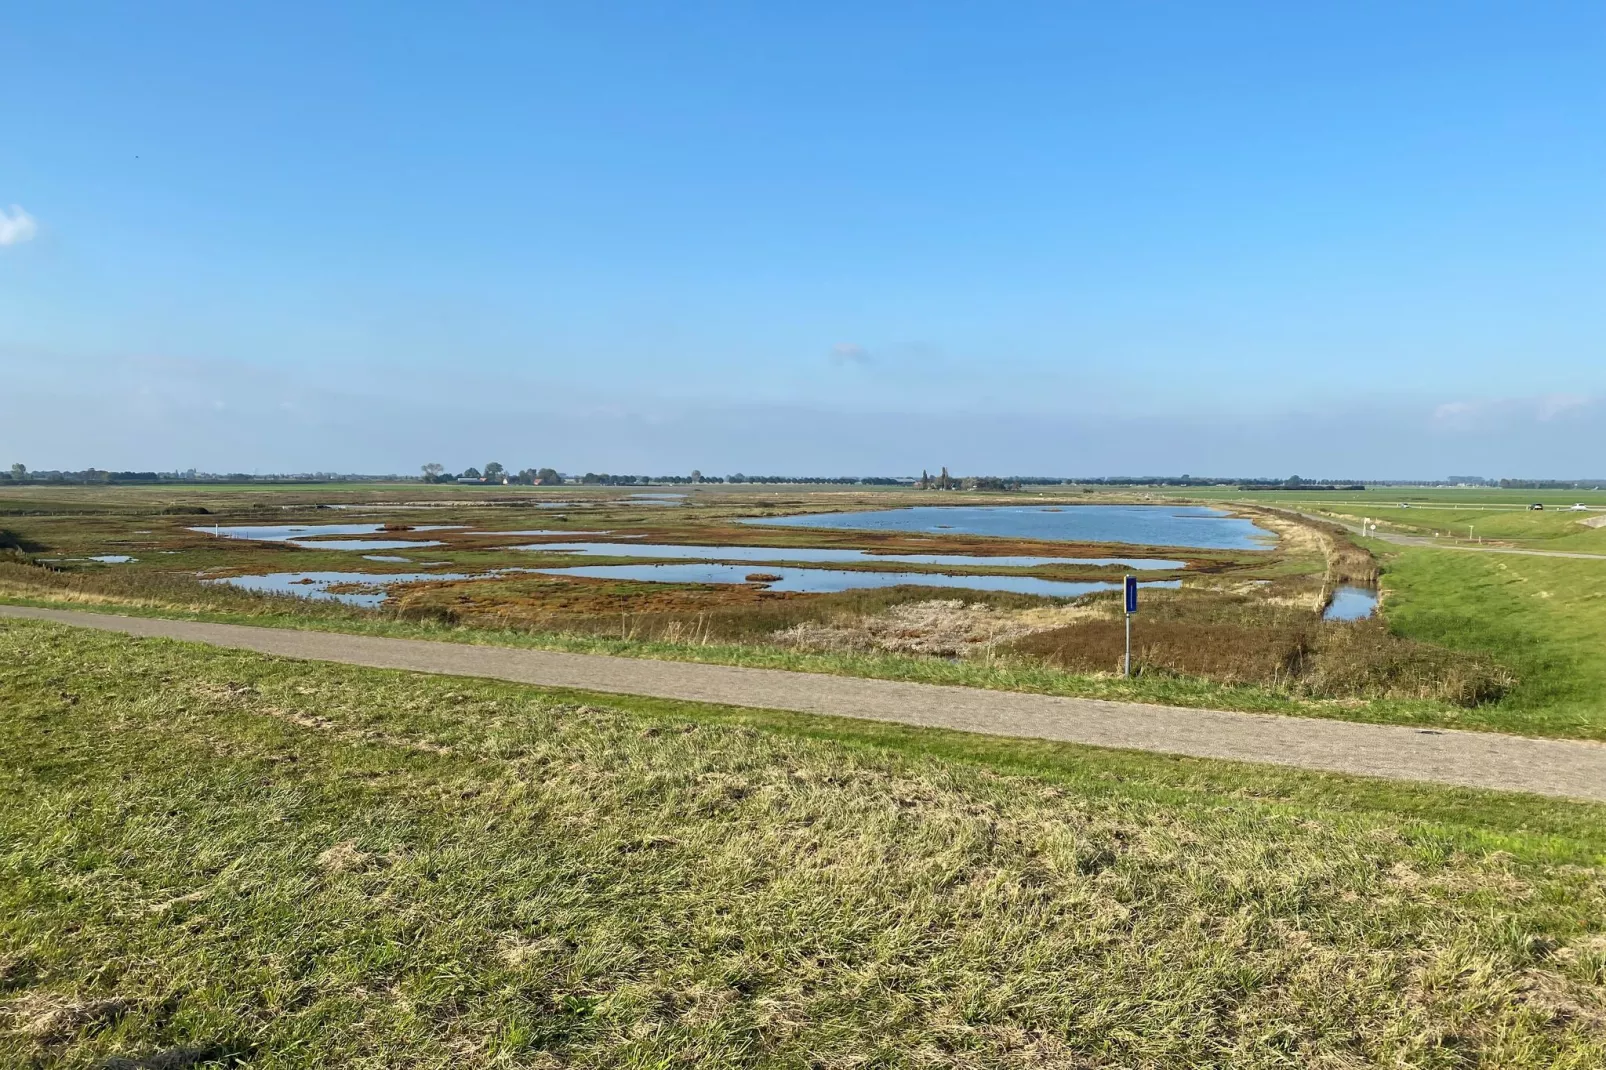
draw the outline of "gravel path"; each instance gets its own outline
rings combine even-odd
[[[1606,801],[1606,744],[1536,739],[1489,733],[1429,730],[1318,719],[1181,708],[772,670],[149,618],[0,605],[0,617],[19,617],[149,637],[169,638],[290,657],[392,669],[509,680],[529,684],[841,716],[1015,737],[1037,738],[1199,757],[1270,763],[1324,771]]]

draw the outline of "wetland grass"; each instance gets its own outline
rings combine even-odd
[[[900,587],[803,596],[765,590],[761,581],[704,587],[522,575],[400,588],[383,607],[370,610],[296,598],[258,595],[197,581],[196,575],[351,569],[350,555],[278,544],[219,539],[153,515],[158,498],[120,490],[23,498],[0,495],[12,548],[0,565],[0,597],[267,624],[709,661],[1045,692],[1601,738],[1606,718],[1571,700],[1565,717],[1546,714],[1542,702],[1501,698],[1515,687],[1534,696],[1529,672],[1549,672],[1537,658],[1517,663],[1499,642],[1449,642],[1445,631],[1390,623],[1324,624],[1317,617],[1323,595],[1342,582],[1376,582],[1377,561],[1339,525],[1307,520],[1276,506],[1242,508],[1284,536],[1275,552],[1190,551],[1184,591],[1146,594],[1136,633],[1137,679],[1111,679],[1124,637],[1108,596],[1090,596],[1070,606],[1027,596],[967,591],[957,598],[953,590]],[[774,495],[697,494],[671,518],[594,495],[563,524],[656,542],[866,548],[895,553],[1042,554],[1044,545],[1005,539],[754,526],[735,522],[758,513],[834,510],[907,504],[907,494]],[[440,493],[428,521],[474,525],[431,533],[445,544],[430,550],[450,572],[468,573],[541,560],[509,547],[472,512],[496,504],[501,526],[522,531],[540,500]],[[313,523],[331,518],[309,494],[259,491],[185,499],[228,522]],[[32,567],[26,561],[46,551],[58,558],[117,552],[140,558],[131,565]],[[399,533],[414,526],[417,513],[390,512],[371,491],[361,519]],[[99,512],[36,513],[48,500]],[[1110,548],[1066,546],[1059,551],[1099,556]]]

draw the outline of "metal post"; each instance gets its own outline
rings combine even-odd
[[[1124,664],[1124,669],[1123,676],[1130,678],[1131,649],[1131,613],[1125,614],[1125,634],[1126,638]]]

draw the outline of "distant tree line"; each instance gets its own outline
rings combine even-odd
[[[843,476],[833,477],[811,476],[750,475],[738,472],[725,477],[725,483],[768,484],[864,485],[897,485],[904,481],[892,477],[879,477]]]
[[[535,485],[555,485],[563,482],[558,472],[550,467],[523,469],[513,474],[501,462],[491,461],[486,464],[483,471],[471,466],[458,475],[447,473],[444,466],[436,462],[421,465],[421,481],[429,484],[466,482],[504,485],[512,484]]]
[[[1295,489],[1305,491],[1332,491],[1336,490],[1355,491],[1366,490],[1366,485],[1359,483],[1340,484],[1328,482],[1313,482],[1304,480],[1296,475],[1284,480],[1251,480],[1240,482],[1237,489],[1251,491],[1285,489]]]
[[[1505,489],[1597,490],[1606,484],[1606,480],[1576,480],[1572,481],[1509,479],[1499,479],[1498,486]]]
[[[1194,477],[1187,474],[1177,476],[1127,476],[1081,477],[1063,482],[1079,485],[1108,486],[1160,486],[1197,487],[1229,485],[1237,481],[1211,477]],[[1037,484],[1038,480],[1022,480],[1027,484]]]
[[[442,464],[432,462],[421,467],[421,480],[426,483],[475,483],[555,485],[567,482],[585,485],[618,486],[694,485],[701,484],[788,484],[876,485],[893,486],[908,482],[895,477],[750,475],[737,472],[726,476],[706,476],[696,469],[685,475],[637,475],[587,471],[582,475],[564,477],[552,468],[524,469],[515,475],[499,462],[489,462],[483,470],[471,467],[458,474],[449,473]]]
[[[579,478],[579,482],[615,486],[654,485],[725,484],[898,485],[904,481],[891,477],[870,477],[848,476],[831,477],[815,476],[753,475],[738,472],[724,476],[706,476],[694,471],[690,476],[646,476],[616,475],[589,472]]]
[[[1019,491],[1027,481],[1020,477],[973,476],[965,477],[953,477],[944,465],[937,476],[933,476],[923,469],[920,479],[913,484],[917,490],[971,490],[994,491]],[[1037,486],[1061,481],[1038,480]]]
[[[330,472],[263,474],[202,472],[194,469],[179,471],[115,471],[90,468],[79,470],[29,470],[24,464],[16,463],[0,473],[0,484],[189,484],[371,482],[395,480],[397,476]]]

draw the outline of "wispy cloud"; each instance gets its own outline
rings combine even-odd
[[[37,224],[34,218],[19,205],[13,204],[9,215],[4,209],[0,209],[0,246],[9,246],[30,240],[37,234]]]
[[[1434,423],[1440,425],[1455,425],[1473,422],[1483,407],[1482,403],[1466,401],[1455,401],[1441,404],[1435,408],[1432,417]]]
[[[1537,400],[1537,418],[1543,421],[1548,421],[1576,410],[1588,407],[1594,403],[1594,399],[1586,396],[1574,394],[1550,394]]]
[[[838,342],[831,347],[830,356],[833,363],[840,365],[852,364],[863,365],[868,364],[871,358],[869,350],[861,344],[848,342]]]
[[[1433,411],[1430,422],[1436,427],[1448,430],[1469,430],[1537,423],[1547,423],[1584,415],[1597,406],[1601,399],[1587,395],[1567,393],[1553,393],[1539,396],[1458,400],[1439,404]]]

